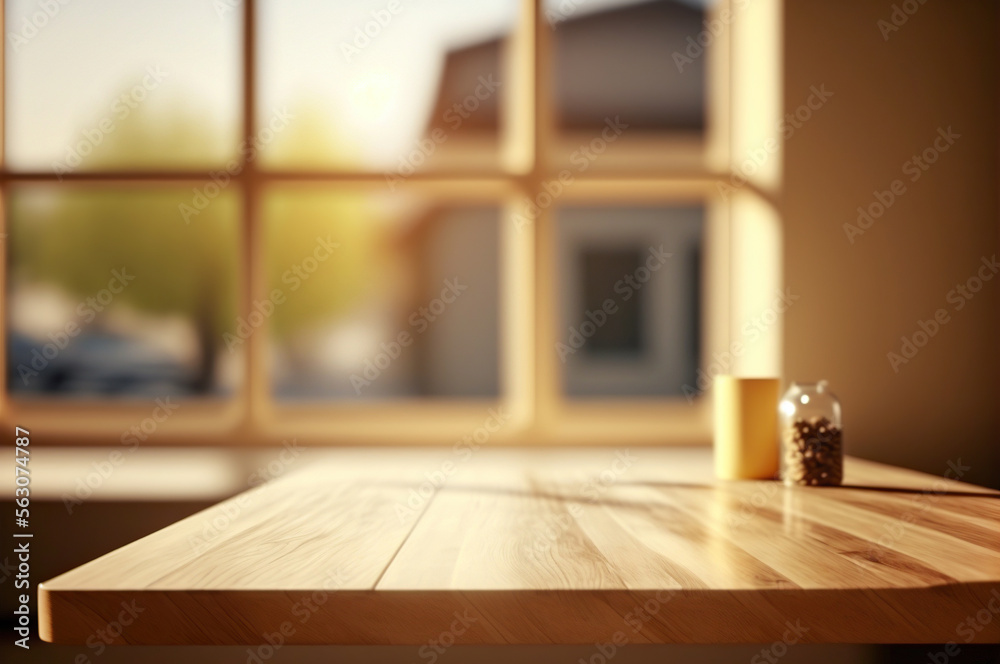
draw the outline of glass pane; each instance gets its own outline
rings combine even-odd
[[[560,308],[560,338],[555,350],[563,365],[564,392],[572,397],[639,396],[680,396],[684,385],[695,384],[701,336],[700,324],[701,264],[704,210],[700,207],[584,207],[558,209]]]
[[[240,353],[228,351],[224,336],[234,331],[237,317],[237,193],[223,192],[186,225],[177,207],[191,197],[189,187],[68,189],[63,186],[27,185],[14,188],[10,194],[8,226],[8,388],[14,395],[149,397],[172,395],[217,395],[231,392],[239,377]]]
[[[555,100],[558,122],[562,128],[588,130],[602,127],[608,119],[620,118],[630,129],[700,131],[704,128],[706,60],[697,40],[705,29],[707,0],[597,0],[582,3],[574,0],[545,0],[546,18],[554,30],[555,66]],[[697,48],[691,49],[689,38]]]
[[[498,253],[499,211],[497,207],[453,207],[409,196],[361,194],[310,187],[276,187],[265,199],[270,290],[274,394],[280,399],[374,399],[404,397],[493,397],[498,394],[499,258]]]
[[[222,11],[223,3],[200,0],[173,0],[169,2],[136,2],[132,0],[91,0],[86,3],[26,0],[6,0],[6,158],[13,169],[65,172],[133,167],[160,169],[219,166],[236,154],[242,68],[239,61],[242,22],[239,10]]]
[[[465,167],[496,167],[500,98],[503,93],[501,65],[502,43],[514,24],[517,0],[437,0],[412,6],[404,0],[367,0],[352,2],[326,2],[319,0],[265,0],[260,3],[260,110],[261,131],[283,108],[293,116],[288,127],[263,148],[264,163],[270,167],[291,168],[325,167],[399,172],[403,175],[435,165],[458,163]]]

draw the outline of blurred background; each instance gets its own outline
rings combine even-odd
[[[241,141],[241,11],[195,0],[157,7],[117,0],[102,0],[89,11],[65,10],[28,42],[8,48],[6,164],[16,172],[55,173],[57,181],[17,183],[8,190],[8,392],[15,397],[133,399],[166,394],[225,399],[246,379],[238,335],[244,201],[231,166],[244,159],[263,172],[253,199],[263,236],[268,294],[280,289],[287,296],[268,321],[270,392],[278,400],[498,397],[500,389],[501,200],[460,203],[395,188],[414,171],[499,171],[503,99],[509,90],[504,50],[520,9],[514,0],[468,3],[442,1],[403,13],[376,36],[331,26],[365,26],[381,4],[304,1],[259,3],[255,128]],[[559,226],[560,321],[568,328],[582,323],[584,312],[611,296],[615,281],[641,266],[646,248],[663,244],[678,255],[602,336],[568,360],[564,393],[576,396],[675,396],[695,381],[699,342],[703,210],[689,206],[640,206],[584,209],[562,206],[555,211]],[[567,137],[600,135],[607,118],[620,117],[630,130],[704,141],[706,73],[702,58],[680,73],[669,55],[700,29],[706,13],[700,2],[593,2],[561,8],[553,1],[555,114]],[[365,193],[321,183],[290,183],[284,176],[335,171],[385,173],[389,186]],[[401,331],[419,332],[413,348],[361,391],[350,381]],[[415,313],[457,275],[470,289],[439,321]],[[81,327],[42,371],[31,367],[34,352],[61,335],[70,320]],[[86,304],[123,265],[136,280],[98,309]],[[338,244],[336,260],[304,267],[320,236]],[[130,181],[63,181],[66,174],[125,172],[137,177]],[[17,26],[37,8],[31,0],[7,2],[8,23]],[[574,171],[601,158],[602,148],[570,152]],[[170,172],[216,174],[202,182],[170,182]]]
[[[515,0],[404,2],[388,24],[371,23],[385,3],[258,0],[253,53],[245,53],[243,3],[183,0],[167,3],[102,0],[62,5],[40,25],[36,0],[5,1],[4,246],[5,423],[52,428],[58,445],[36,453],[39,549],[33,577],[51,577],[244,489],[276,452],[240,443],[282,444],[291,435],[259,424],[255,405],[323,413],[338,406],[443,408],[530,400],[525,384],[541,385],[537,406],[525,407],[524,443],[539,420],[554,428],[579,403],[608,422],[596,435],[615,445],[619,429],[651,443],[710,443],[702,386],[706,372],[771,373],[790,381],[827,378],[844,405],[847,453],[942,475],[953,461],[970,466],[965,480],[999,488],[1000,283],[988,282],[958,311],[948,297],[998,249],[998,4],[971,0],[923,4],[899,26],[892,22],[893,3],[735,0],[736,18],[713,34],[707,21],[721,8],[710,0],[545,0],[552,57],[536,71],[543,100],[532,106],[519,49],[523,6]],[[109,450],[76,442],[113,444],[166,396],[188,405],[128,458],[128,469],[91,488],[79,506],[80,480]],[[925,649],[838,646],[793,648],[785,661],[925,662]],[[620,661],[745,661],[758,652],[753,647],[624,648]],[[287,648],[275,660],[410,661],[413,649]],[[143,649],[104,652],[102,661],[247,660],[243,649]],[[777,283],[798,298],[740,357],[719,360],[772,303]],[[894,367],[888,357],[941,307],[951,319],[910,361]],[[904,165],[950,127],[960,137],[912,182]],[[896,178],[907,187],[862,234],[845,230]],[[244,409],[237,423],[210,436],[193,416],[203,404]],[[518,648],[518,658],[575,661],[591,649]],[[510,650],[454,649],[445,659],[487,661],[510,658]],[[35,661],[70,661],[89,650],[37,645]],[[73,405],[102,414],[101,428],[82,429],[64,413]],[[771,137],[781,149],[751,173],[742,166]],[[995,651],[967,648],[955,662],[995,662]],[[800,110],[817,88],[833,93],[804,120]],[[435,410],[425,436],[454,439]],[[617,311],[601,326],[585,326],[609,298]],[[336,420],[317,424],[320,442],[358,442],[332,435]],[[615,407],[647,407],[642,418],[617,421]],[[652,248],[671,256],[642,279]],[[400,410],[362,410],[362,427]],[[754,74],[759,61],[777,66],[773,77]],[[255,76],[247,88],[244,57],[253,58]]]

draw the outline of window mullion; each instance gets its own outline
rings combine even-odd
[[[556,281],[554,212],[552,205],[532,207],[541,208],[531,228],[533,234],[534,296],[535,339],[534,344],[535,394],[535,414],[537,430],[544,437],[554,427],[560,400],[561,372],[554,352],[558,324],[558,285]],[[546,20],[543,0],[532,0],[533,16],[532,27],[534,31],[533,67],[534,83],[534,164],[529,181],[528,193],[533,203],[538,203],[551,157],[555,130],[552,94],[552,35]]]
[[[266,260],[260,211],[261,177],[253,157],[244,161],[240,176],[242,188],[242,241],[243,271],[241,309],[244,320],[249,320],[254,302],[266,300],[267,280]],[[246,380],[244,386],[244,424],[249,431],[259,433],[265,429],[266,422],[271,411],[267,355],[269,331],[269,321],[265,321],[259,327],[255,327],[244,349]],[[242,126],[244,140],[253,136],[256,129],[256,88],[257,82],[256,59],[256,0],[246,0],[243,4],[244,38],[242,54],[243,70]]]

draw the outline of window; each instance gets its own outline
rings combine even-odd
[[[6,0],[3,192],[6,241],[3,420],[12,424],[34,421],[51,442],[108,442],[150,413],[158,398],[181,404],[155,430],[156,442],[273,442],[283,438],[336,443],[451,442],[504,415],[492,439],[542,442],[702,442],[710,424],[697,373],[711,352],[726,348],[730,333],[730,241],[736,204],[717,195],[729,176],[731,73],[727,2],[703,0],[492,0],[474,3],[445,0],[413,6],[403,0],[333,3],[310,0],[178,0],[168,8],[119,0],[43,8],[31,0]]]

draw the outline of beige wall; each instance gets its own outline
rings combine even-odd
[[[828,377],[844,406],[846,443],[850,453],[942,474],[952,459],[973,466],[966,478],[1000,486],[1000,350],[1000,277],[993,279],[959,312],[946,300],[950,290],[976,273],[981,257],[998,253],[998,2],[978,0],[928,0],[885,41],[877,21],[890,18],[893,2],[785,0],[785,109],[790,112],[808,96],[809,86],[824,84],[834,95],[786,144],[783,210],[785,225],[785,281],[801,299],[786,315],[784,366],[787,379]],[[857,220],[856,207],[874,202],[873,190],[885,190],[898,177],[907,189],[866,232],[850,244],[842,225]],[[901,348],[901,335],[911,336],[939,307],[948,310],[951,320],[896,374],[886,355]],[[902,170],[905,160],[932,144],[939,127],[949,127],[962,136],[914,183]]]

